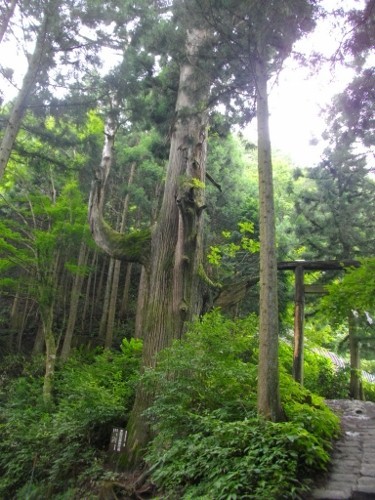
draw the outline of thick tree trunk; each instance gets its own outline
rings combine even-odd
[[[72,340],[77,318],[78,310],[84,277],[82,271],[75,274],[71,290],[70,297],[69,315],[62,348],[61,353],[61,357],[62,361],[66,361],[70,355]],[[82,241],[78,259],[78,267],[81,268],[87,264],[88,252],[86,244]]]
[[[157,222],[151,231],[140,231],[124,236],[110,229],[103,220],[101,210],[106,167],[101,164],[92,187],[89,205],[89,217],[91,229],[97,244],[113,257],[130,262],[138,262],[144,266],[149,277],[149,288],[148,299],[145,309],[143,360],[144,367],[151,367],[155,365],[157,353],[183,335],[186,323],[201,312],[202,302],[201,285],[205,278],[203,269],[202,240],[206,151],[206,139],[208,115],[207,106],[210,84],[208,75],[197,66],[198,52],[205,42],[208,33],[197,28],[187,32],[186,57],[180,68],[180,78],[176,109],[176,118],[171,137],[170,153],[163,200]],[[137,392],[135,402],[128,425],[128,440],[126,452],[127,464],[135,464],[141,456],[149,437],[149,428],[142,414],[153,398],[140,387]],[[111,156],[113,150],[104,149]],[[107,164],[112,163],[107,156]]]
[[[113,161],[113,156],[115,136],[117,124],[112,111],[107,120],[105,131],[105,141],[102,153],[101,163],[96,170],[95,174],[95,178],[92,183],[89,202],[89,220],[91,232],[97,245],[109,255],[114,258],[128,262],[137,262],[143,264],[148,263],[150,254],[151,236],[151,230],[141,231],[133,231],[128,234],[122,234],[112,229],[103,219],[104,193],[107,180]]]
[[[206,38],[206,32],[195,29],[188,32],[186,49],[187,57],[180,69],[180,78],[176,109],[176,120],[171,139],[170,154],[163,200],[157,223],[153,231],[150,267],[149,292],[144,327],[143,367],[154,367],[158,351],[172,344],[173,340],[182,336],[187,322],[200,313],[202,305],[201,282],[203,272],[202,261],[202,239],[204,200],[205,165],[206,161],[207,103],[209,84],[206,77],[196,66],[196,55]],[[142,414],[152,400],[152,396],[140,386],[137,391],[135,403],[128,424],[127,464],[134,464],[139,460],[150,437],[150,430]]]
[[[99,264],[96,271],[95,276],[93,288],[93,292],[91,304],[90,317],[90,331],[92,331],[94,323],[98,324],[98,335],[99,337],[101,314],[99,319],[97,308],[97,304],[102,304],[105,293],[105,273],[109,259],[107,258],[102,258],[98,260]],[[99,279],[97,278],[99,273]]]
[[[259,195],[260,205],[259,209],[260,231],[260,322],[259,343],[258,390],[258,412],[265,418],[274,421],[282,420],[283,414],[280,400],[279,379],[278,344],[278,304],[277,281],[277,265],[275,235],[275,223],[272,166],[269,127],[268,97],[267,90],[267,69],[261,55],[256,64],[257,99],[258,149]]]
[[[106,284],[104,296],[102,312],[100,323],[99,332],[99,337],[105,340],[105,335],[107,327],[108,314],[109,308],[110,298],[112,286],[112,282],[114,266],[116,261],[112,258],[110,258],[108,268]]]

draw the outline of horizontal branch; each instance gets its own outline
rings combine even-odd
[[[279,271],[290,270],[294,270],[298,267],[303,267],[303,269],[312,271],[317,270],[321,271],[334,270],[342,270],[348,267],[359,267],[361,262],[354,260],[320,260],[312,261],[298,260],[296,261],[291,261],[279,262],[277,266]]]
[[[105,222],[101,213],[101,205],[100,201],[102,193],[102,190],[100,186],[101,182],[96,179],[93,184],[89,202],[89,218],[90,230],[97,245],[105,252],[113,258],[127,262],[134,262],[139,263],[147,267],[149,262],[151,247],[151,229],[140,230],[136,230],[126,234],[121,233],[114,230]]]

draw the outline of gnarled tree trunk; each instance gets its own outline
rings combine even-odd
[[[157,352],[171,344],[172,340],[182,336],[187,322],[200,313],[202,304],[201,290],[203,273],[202,260],[202,234],[203,224],[205,168],[206,160],[207,106],[210,84],[208,77],[197,65],[198,52],[205,42],[207,34],[204,30],[193,29],[187,32],[186,57],[180,68],[179,90],[176,105],[176,119],[172,133],[169,159],[163,201],[157,221],[151,233],[139,232],[127,235],[114,234],[102,219],[99,208],[101,199],[102,173],[98,175],[91,195],[90,208],[90,221],[95,240],[114,257],[140,263],[144,266],[149,277],[149,290],[147,303],[144,308],[145,320],[142,328],[144,341],[143,356],[143,367],[154,367]],[[130,464],[136,463],[142,455],[142,450],[150,438],[149,428],[142,414],[153,399],[139,386],[128,426],[128,440],[126,461]],[[142,241],[137,240],[140,234],[144,234]]]

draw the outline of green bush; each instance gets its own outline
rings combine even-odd
[[[42,389],[43,379],[30,374],[30,369],[26,366],[22,375],[9,383],[3,394],[4,402],[0,411],[0,498],[73,498],[75,490],[77,497],[83,496],[76,492],[84,484],[91,484],[105,476],[106,449],[109,443],[112,426],[125,425],[127,413],[131,407],[135,382],[138,376],[141,345],[136,341],[123,341],[121,352],[117,353],[106,351],[88,357],[79,352],[57,371],[55,379],[54,407],[45,408],[42,397]]]
[[[370,401],[375,402],[375,383],[371,383],[366,381],[363,381],[363,386],[364,396],[366,401]]]
[[[306,350],[305,353],[305,367],[304,382],[306,387],[313,392],[327,399],[344,399],[349,397],[349,390],[350,368],[337,368],[330,359],[313,352]]]
[[[163,492],[163,498],[245,499],[276,498],[296,498],[304,489],[308,475],[325,469],[328,463],[331,440],[338,433],[338,420],[324,404],[322,399],[303,389],[281,367],[281,390],[283,405],[289,421],[277,424],[264,421],[256,416],[257,354],[257,319],[252,316],[244,320],[234,321],[225,319],[216,311],[193,325],[186,337],[161,353],[157,367],[144,375],[143,381],[156,395],[155,402],[146,413],[156,432],[156,436],[150,446],[147,459],[154,468],[153,479]]]
[[[306,348],[304,350],[304,386],[312,392],[327,399],[344,399],[349,397],[349,389],[350,369],[346,368],[337,368],[330,359]],[[292,373],[293,351],[292,347],[288,342],[280,342],[280,362],[288,374]]]
[[[227,422],[225,415],[224,420],[218,411],[197,418],[190,435],[185,438],[178,439],[166,449],[160,459],[159,453],[149,455],[161,461],[161,465],[154,474],[153,479],[163,487],[166,493],[164,497],[193,499],[200,498],[224,499],[233,498],[274,498],[279,494],[297,492],[301,486],[296,479],[299,465],[298,456],[293,443],[297,440],[305,440],[301,430],[286,424],[273,424],[260,420],[254,416],[238,421]]]

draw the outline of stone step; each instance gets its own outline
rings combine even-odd
[[[341,423],[343,432],[341,438],[336,442],[333,450],[331,467],[326,480],[310,492],[306,498],[310,499],[331,500],[375,500],[375,403],[349,400],[336,400],[327,404],[341,417]]]

